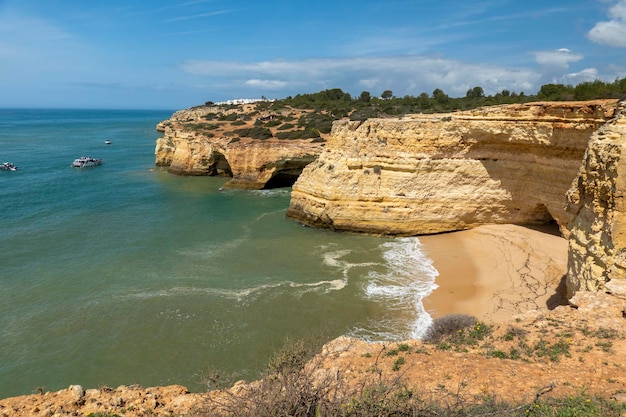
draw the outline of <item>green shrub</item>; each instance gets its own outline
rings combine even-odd
[[[295,127],[296,126],[291,123],[285,123],[278,127],[278,130],[285,130],[294,129]]]
[[[239,118],[238,117],[237,113],[229,113],[231,114],[227,114],[221,115],[218,119],[218,120],[223,121],[235,121]]]
[[[241,137],[246,137],[263,140],[271,138],[273,136],[270,130],[264,127],[256,126],[252,128],[246,128],[234,130],[234,133]]]
[[[274,127],[278,126],[282,124],[282,121],[276,119],[266,122],[265,125],[267,127]]]
[[[404,362],[406,362],[404,357],[398,357],[394,363],[392,367],[392,370],[395,371],[399,371],[400,367],[406,363]]]
[[[547,357],[554,362],[558,362],[561,356],[563,355],[569,358],[571,355],[569,351],[569,345],[566,341],[560,340],[552,344],[544,340],[539,340],[536,344],[533,349],[536,356],[541,357]]]
[[[397,350],[401,352],[407,352],[411,350],[409,345],[405,343],[401,343],[397,345]]]

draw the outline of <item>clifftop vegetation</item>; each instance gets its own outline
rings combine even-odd
[[[319,111],[326,110],[337,118],[349,117],[353,120],[360,120],[373,117],[398,116],[402,114],[448,112],[458,110],[466,110],[478,107],[505,104],[523,103],[535,101],[561,101],[618,98],[622,99],[626,98],[626,77],[609,83],[599,80],[581,83],[575,86],[560,84],[544,84],[536,95],[527,95],[523,92],[518,93],[507,90],[503,90],[493,95],[485,95],[483,88],[479,86],[473,87],[467,91],[465,96],[456,98],[448,96],[443,90],[437,88],[430,95],[425,92],[416,97],[412,96],[396,97],[391,90],[385,90],[380,97],[373,97],[369,91],[364,91],[357,97],[352,97],[338,88],[326,90],[310,94],[302,94],[268,103],[268,108],[279,108],[286,105],[294,107],[310,109]]]
[[[299,94],[272,101],[264,100],[246,104],[222,104],[218,105],[208,100],[203,107],[220,109],[207,114],[203,123],[194,122],[189,124],[188,129],[202,131],[208,137],[224,135],[234,137],[235,142],[242,138],[265,140],[273,138],[280,139],[305,139],[321,141],[330,133],[333,121],[346,117],[352,120],[363,120],[380,117],[398,117],[405,114],[449,112],[493,105],[523,103],[538,101],[560,101],[604,99],[626,99],[626,77],[613,82],[595,81],[581,83],[575,86],[560,84],[544,84],[536,95],[530,95],[504,90],[493,95],[485,95],[484,88],[477,86],[469,89],[464,97],[452,98],[438,88],[430,94],[424,92],[417,96],[396,97],[391,90],[384,90],[378,98],[367,91],[362,91],[357,98],[339,88],[328,89],[314,93]]]

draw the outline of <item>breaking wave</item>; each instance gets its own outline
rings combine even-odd
[[[386,308],[393,316],[380,323],[381,327],[367,338],[387,339],[419,338],[431,323],[432,319],[425,309],[422,300],[436,289],[435,279],[438,274],[431,261],[424,253],[420,241],[414,237],[409,237],[387,242],[382,245],[385,267],[380,271],[371,272],[368,276],[365,291],[366,297],[384,304]],[[400,332],[396,331],[399,323],[394,323],[394,313],[404,317],[404,313],[409,315],[408,328]]]

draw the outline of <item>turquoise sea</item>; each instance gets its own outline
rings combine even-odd
[[[431,322],[420,302],[434,287],[435,269],[421,251],[418,238],[387,239],[305,228],[285,218],[290,188],[259,191],[221,190],[226,178],[178,177],[154,167],[155,124],[170,117],[173,111],[40,110],[0,110],[0,162],[11,161],[19,167],[17,172],[0,171],[0,398],[36,392],[38,388],[57,390],[75,384],[92,387],[139,383],[144,386],[182,384],[195,391],[202,390],[202,376],[214,368],[235,379],[253,379],[287,338],[295,339],[317,335],[330,339],[343,334],[373,340],[398,340],[417,335]],[[78,156],[91,156],[105,160],[102,166],[81,169],[69,167]]]

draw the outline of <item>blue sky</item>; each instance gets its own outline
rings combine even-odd
[[[206,102],[240,98],[275,98],[339,87],[356,97],[364,90],[376,96],[389,89],[397,96],[414,95],[440,88],[451,96],[464,96],[469,87],[482,86],[488,95],[505,89],[534,94],[543,83],[556,82],[570,84],[597,79],[608,80],[626,77],[626,0],[427,0],[271,0],[261,1],[223,0],[0,0],[0,107],[183,109]]]

